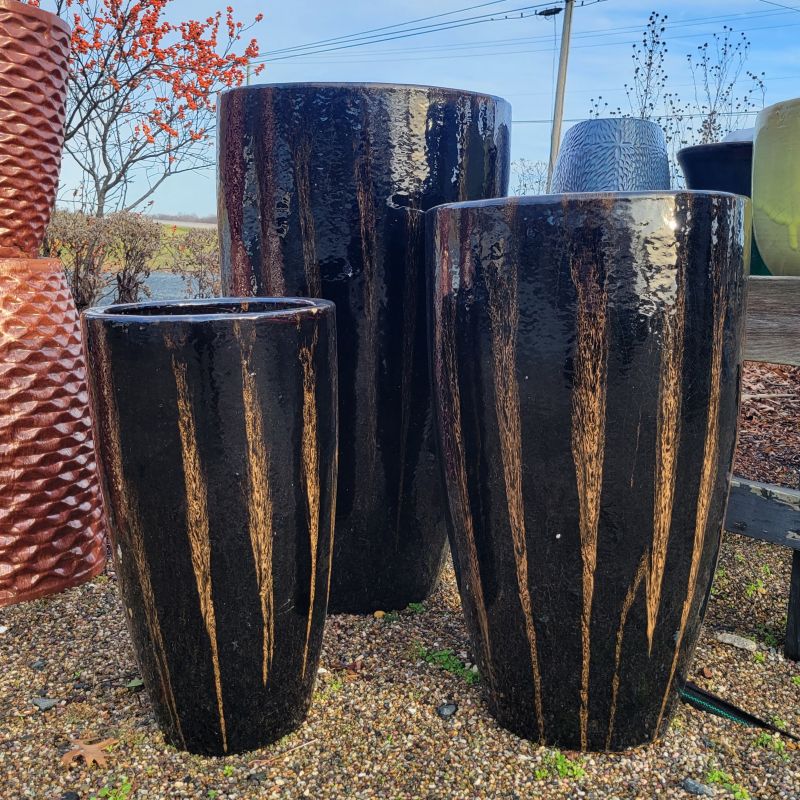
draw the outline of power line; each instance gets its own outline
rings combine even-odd
[[[450,11],[411,20],[401,23],[374,28],[341,36],[324,39],[302,45],[297,45],[272,51],[272,54],[278,54],[344,41],[368,34],[376,33],[448,16],[476,9],[506,3],[512,0],[491,0],[491,1]]]
[[[260,63],[296,58],[375,44],[402,38],[410,38],[427,33],[433,33],[485,22],[524,18],[541,14],[524,12],[543,8],[549,4],[545,3],[507,10],[503,16],[485,14],[414,28],[403,27],[416,22],[451,15],[464,11],[511,0],[493,0],[493,3],[485,3],[389,26],[370,30],[377,31],[401,28],[393,34],[385,34],[363,37],[368,31],[337,37],[329,41],[349,41],[349,44],[335,47],[316,47],[314,43],[275,50],[269,55],[257,60]],[[486,48],[497,44],[532,43],[549,40],[547,35],[512,39],[504,39],[481,42],[454,43],[442,45],[365,52],[365,56],[379,55],[382,59],[389,54],[435,49],[439,51],[462,49],[468,47]],[[779,16],[799,9],[770,2],[782,10],[755,11],[702,17],[668,23],[666,27],[672,29],[692,26],[701,22],[736,21],[743,18]],[[641,31],[639,26],[627,26],[594,31],[576,33],[574,38],[594,38]],[[594,0],[588,3],[582,2],[582,7],[590,6],[607,0]],[[322,61],[309,61],[300,63],[343,63],[337,58],[334,62]],[[291,55],[275,58],[275,54],[286,53],[292,50]],[[520,16],[511,18],[507,15],[521,11]],[[516,52],[538,52],[534,51],[510,51],[512,55]],[[362,63],[366,59],[357,59],[354,63]],[[323,44],[329,40],[320,40]]]
[[[388,61],[396,62],[411,61],[449,60],[453,59],[524,55],[551,52],[551,47],[541,49],[500,50],[493,52],[466,53],[457,55],[435,56],[420,56],[409,58],[388,58],[382,53],[380,59],[381,63]],[[592,44],[575,44],[573,49],[585,49],[601,47],[610,47],[635,44],[639,41],[625,40],[618,41],[602,41]],[[352,63],[363,64],[374,63],[377,59],[361,59],[350,61],[321,59],[298,62],[300,64],[337,64]],[[800,23],[785,23],[778,25],[763,26],[741,29],[741,32],[749,33],[757,31],[797,27]],[[714,31],[699,31],[701,32],[683,34],[671,37],[674,40],[689,39],[714,35]],[[582,38],[587,39],[595,38],[603,40],[607,37],[601,34],[594,34]]]
[[[549,3],[541,3],[505,10],[500,17],[495,14],[486,14],[462,18],[445,23],[439,23],[411,28],[404,28],[391,34],[360,37],[356,34],[345,43],[329,47],[298,46],[294,49],[298,51],[276,57],[268,56],[254,60],[254,63],[270,63],[300,57],[342,50],[406,38],[489,22],[504,21],[511,19],[523,19],[533,16],[540,16],[535,10],[553,5]],[[608,0],[592,0],[588,5],[593,5]]]
[[[288,53],[277,57],[269,56],[257,59],[257,63],[268,63],[320,53],[327,53],[336,50],[347,50],[353,47],[362,47],[366,45],[375,44],[431,33],[480,24],[484,22],[495,22],[498,18],[493,14],[479,14],[472,17],[465,17],[447,22],[440,22],[429,25],[421,25],[414,28],[402,28],[392,33],[367,35],[353,34],[349,37],[342,37],[343,43],[328,47],[316,47],[312,45],[299,45],[293,49],[300,52]],[[534,14],[524,14],[549,5],[546,3],[540,3],[535,5],[521,6],[503,12],[504,16],[498,19],[508,19],[508,15],[519,12],[520,16],[514,19],[523,19]]]
[[[367,52],[364,56],[381,56],[402,53],[412,53],[433,50],[437,52],[470,48],[484,48],[499,45],[508,45],[544,42],[550,43],[551,38],[548,34],[538,36],[485,40],[402,48]],[[670,29],[692,27],[703,22],[717,22],[736,21],[744,17],[770,17],[784,15],[786,11],[776,11],[756,11],[694,18],[667,23],[666,27]],[[641,26],[626,26],[574,33],[573,38],[578,39],[593,38],[641,32]]]
[[[656,121],[663,119],[678,119],[701,118],[709,116],[709,113],[692,113],[690,114],[652,114],[650,118]],[[752,111],[718,112],[713,112],[713,116],[729,116],[733,117],[755,115],[760,114],[760,110]],[[553,118],[549,119],[512,120],[512,124],[552,124]],[[580,117],[562,120],[565,122],[581,122],[591,117]]]
[[[570,89],[570,95],[587,94],[604,96],[611,93],[624,93],[626,88],[619,86],[611,86],[609,87],[598,87],[582,89]],[[504,92],[503,96],[507,99],[512,99],[516,97],[541,97],[543,96],[550,97],[552,92],[549,90],[537,92]],[[769,75],[768,79],[770,83],[783,80],[800,80],[800,73],[790,75],[776,76]],[[693,87],[695,83],[686,83],[674,84],[670,83],[670,88],[684,88]]]
[[[776,2],[772,0],[761,0],[761,2],[771,5],[790,10],[800,12],[800,7],[783,5],[783,4]]]

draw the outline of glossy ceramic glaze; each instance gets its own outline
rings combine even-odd
[[[224,300],[154,303],[89,310],[84,316],[91,391],[105,495],[118,577],[139,664],[162,728],[170,744],[198,753],[219,755],[252,749],[276,740],[299,725],[307,712],[318,667],[329,587],[335,491],[337,418],[334,308],[324,300]]]
[[[575,192],[668,190],[670,186],[669,164],[664,133],[657,123],[637,118],[619,117],[586,120],[575,125],[566,132],[560,148],[552,179],[552,193]]]
[[[78,584],[99,573],[105,565],[104,520],[89,411],[84,360],[78,316],[60,262],[52,259],[0,259],[0,606],[42,597]]]
[[[707,190],[729,192],[750,197],[752,184],[753,141],[731,141],[691,146],[682,149],[676,154],[685,179],[687,188],[691,190]],[[770,274],[761,257],[755,242],[752,245],[750,273],[756,275],[766,275]]]
[[[759,113],[756,122],[753,163],[753,197],[755,238],[764,261],[771,274],[800,276],[800,98],[767,107]]]
[[[503,195],[508,184],[510,107],[498,98],[454,90],[411,86],[340,84],[293,84],[236,89],[221,96],[219,119],[219,211],[224,291],[250,295],[311,294],[337,303],[341,426],[337,527],[330,611],[358,612],[400,608],[425,598],[436,585],[446,542],[443,500],[433,441],[425,326],[423,210],[441,202]]]
[[[432,366],[437,427],[449,504],[449,521],[466,617],[493,715],[514,733],[549,745],[584,750],[617,750],[650,741],[664,731],[696,641],[716,560],[736,433],[749,220],[748,200],[730,194],[682,193],[630,195],[564,195],[446,206],[428,212]]]
[[[0,0],[0,257],[34,257],[38,254],[53,207],[58,183],[63,143],[70,40],[69,26],[56,15],[15,0]]]

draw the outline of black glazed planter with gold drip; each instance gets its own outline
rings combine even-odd
[[[523,737],[572,750],[618,750],[653,740],[665,730],[697,639],[717,556],[736,433],[746,267],[749,254],[750,211],[746,198],[719,193],[682,192],[649,194],[580,194],[456,204],[431,210],[427,215],[433,392],[451,532],[465,613],[492,712],[501,724]]]
[[[229,299],[126,305],[88,310],[83,317],[91,397],[105,497],[118,577],[136,653],[162,729],[171,745],[197,753],[220,755],[253,749],[275,740],[300,725],[307,712],[318,667],[329,587],[336,477],[337,404],[334,307],[326,300],[286,299]]]
[[[510,106],[498,97],[450,89],[381,84],[289,84],[243,87],[222,94],[219,112],[219,171],[218,198],[224,291],[231,294],[320,296],[337,303],[341,427],[339,487],[330,611],[364,613],[399,608],[424,599],[436,585],[446,542],[443,498],[433,439],[425,324],[423,211],[444,202],[502,196],[508,189]]]

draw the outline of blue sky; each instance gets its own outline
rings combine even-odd
[[[552,115],[554,76],[561,23],[560,16],[504,19],[394,41],[268,63],[258,82],[315,81],[372,81],[431,84],[484,91],[506,97],[513,105],[512,158],[547,159],[550,125],[522,120],[549,120]],[[689,97],[692,89],[685,56],[725,24],[747,33],[752,43],[747,69],[766,73],[766,104],[800,95],[800,0],[707,0],[703,3],[679,0],[655,4],[633,0],[606,0],[590,5],[575,8],[565,110],[566,120],[588,117],[591,98],[601,95],[615,106],[627,107],[623,84],[631,78],[631,44],[639,39],[652,9],[669,15],[667,33],[669,87]],[[254,30],[264,56],[271,51],[474,6],[487,0],[339,0],[296,0],[267,4],[260,0],[238,0],[233,5],[242,20],[263,11],[264,19]],[[155,212],[211,214],[215,209],[215,177],[212,169],[206,173],[177,176],[167,181],[155,197]],[[177,17],[204,17],[221,7],[219,0],[175,0],[172,13]],[[544,0],[507,0],[496,5],[444,18],[438,21],[527,6]],[[72,172],[67,166],[62,177],[67,184]]]

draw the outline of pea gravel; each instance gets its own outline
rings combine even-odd
[[[165,745],[141,687],[110,563],[105,574],[85,585],[56,596],[0,610],[0,800],[40,799],[55,800],[197,798],[222,800],[268,798],[385,798],[392,800],[427,798],[588,798],[614,800],[693,797],[683,786],[706,785],[716,797],[800,800],[800,751],[787,739],[759,737],[760,732],[681,706],[664,741],[620,755],[563,754],[569,761],[501,730],[487,713],[480,683],[472,679],[470,647],[450,566],[440,588],[425,606],[374,617],[337,616],[328,619],[320,673],[309,718],[302,728],[271,747],[241,756],[215,759],[187,755]],[[756,714],[800,733],[800,666],[782,656],[791,556],[788,550],[726,534],[706,621],[689,676],[697,683]],[[103,767],[61,763],[72,739],[118,739]],[[444,649],[461,662],[452,673],[420,656]],[[725,630],[756,641],[755,653],[716,640]],[[758,452],[764,449],[763,435],[757,447],[739,455],[752,477],[759,477]],[[57,701],[52,707],[39,711],[35,699]],[[438,709],[453,705],[458,708],[444,719]],[[795,476],[794,464],[784,459],[787,477]],[[788,376],[795,387],[800,386],[800,370]],[[763,427],[766,408],[753,417]],[[776,447],[769,452],[774,469]]]
[[[441,588],[422,610],[388,614],[381,619],[340,616],[329,618],[314,703],[306,725],[270,748],[240,756],[216,759],[186,755],[166,746],[153,718],[145,691],[126,686],[138,676],[110,564],[106,574],[86,585],[57,596],[2,610],[0,621],[8,630],[0,636],[0,798],[89,799],[103,789],[131,784],[130,798],[475,798],[626,798],[691,797],[680,785],[686,777],[707,784],[710,770],[722,771],[753,798],[800,798],[800,751],[789,747],[782,753],[756,745],[757,732],[682,706],[663,742],[616,756],[564,754],[582,768],[584,777],[558,777],[552,754],[500,729],[487,714],[479,685],[420,658],[420,648],[449,651],[467,665],[470,651],[451,568],[446,571]],[[791,730],[800,730],[800,687],[791,680],[800,674],[800,665],[785,660],[780,651],[790,563],[785,551],[730,535],[725,542],[718,583],[692,669],[694,681],[759,715],[784,721]],[[72,739],[93,737],[119,739],[104,768],[60,763]],[[729,628],[756,640],[762,657],[716,641],[716,633]],[[56,706],[41,712],[32,701],[38,696],[58,701]],[[436,710],[446,703],[458,705],[453,715],[443,720]],[[765,588],[747,596],[756,575],[760,575]],[[715,783],[716,797],[735,797]]]

